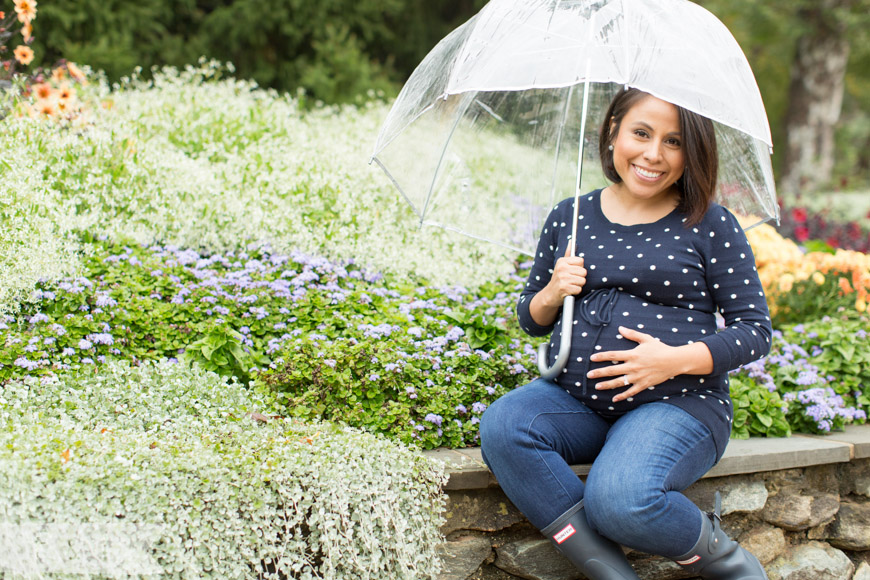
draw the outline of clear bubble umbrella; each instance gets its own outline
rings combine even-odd
[[[493,0],[477,14],[442,40],[424,59],[403,87],[380,131],[372,158],[386,173],[418,216],[420,225],[435,225],[533,256],[544,217],[561,199],[607,185],[597,159],[597,128],[614,92],[632,86],[713,120],[717,135],[720,167],[716,201],[755,224],[779,217],[771,162],[772,140],[761,96],[747,60],[731,33],[713,14],[688,0]],[[542,376],[556,376],[570,352],[570,336],[565,336],[554,368],[546,369],[546,357],[539,354]],[[563,328],[569,328],[573,313],[573,296],[563,304]]]

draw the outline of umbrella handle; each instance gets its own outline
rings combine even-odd
[[[537,360],[538,368],[542,378],[552,380],[560,374],[566,365],[570,354],[574,312],[574,304],[575,298],[572,294],[563,298],[562,323],[562,337],[560,343],[560,350],[553,367],[547,368],[549,344],[546,342],[538,346]]]

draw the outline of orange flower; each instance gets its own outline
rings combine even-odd
[[[849,280],[843,277],[839,277],[838,282],[840,289],[843,293],[843,294],[847,294],[852,293],[853,289],[849,282]]]
[[[47,83],[41,83],[34,85],[33,90],[35,96],[36,94],[37,99],[49,99],[53,95],[54,91],[53,87]]]
[[[5,12],[1,11],[0,12],[0,20],[4,19],[5,17]]]
[[[66,66],[69,73],[72,78],[79,82],[84,83],[85,79],[85,75],[74,62],[67,62]]]
[[[54,82],[59,83],[63,81],[66,77],[66,70],[62,67],[58,67],[53,70],[51,77]]]
[[[32,36],[32,25],[28,22],[22,26],[21,31],[22,36],[24,41],[26,42],[30,40]]]
[[[69,101],[75,97],[75,90],[64,83],[59,87],[58,92],[58,99],[61,101]]]
[[[46,116],[55,116],[57,112],[55,103],[51,100],[39,100],[35,105],[35,109],[36,113]]]
[[[16,60],[23,65],[27,65],[31,63],[34,57],[34,52],[30,47],[22,45],[18,45],[14,51],[14,55]]]
[[[14,0],[15,6],[15,10],[18,16],[18,20],[23,23],[26,24],[33,20],[36,16],[36,8],[37,4],[36,0]]]

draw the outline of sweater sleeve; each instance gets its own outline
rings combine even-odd
[[[766,356],[770,350],[772,331],[768,308],[756,267],[753,252],[741,227],[734,216],[724,208],[715,205],[703,222],[706,237],[706,273],[707,285],[714,302],[725,321],[725,328],[714,335],[702,339],[711,352],[714,365],[712,375],[723,374],[742,365]]]
[[[561,229],[565,227],[563,219],[564,207],[566,203],[570,204],[572,200],[568,199],[560,203],[551,211],[544,224],[539,240],[532,268],[525,286],[520,295],[517,306],[517,313],[520,326],[526,333],[532,336],[544,336],[552,332],[556,323],[546,326],[542,326],[536,323],[530,314],[530,305],[532,298],[548,284],[552,276],[559,249],[559,241]],[[560,311],[556,321],[562,316]]]

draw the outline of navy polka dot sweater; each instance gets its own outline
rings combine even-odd
[[[580,197],[576,254],[584,258],[588,278],[581,294],[576,298],[569,363],[555,382],[602,416],[612,419],[646,402],[661,401],[680,406],[710,428],[720,458],[724,451],[730,434],[733,411],[729,395],[727,371],[768,354],[772,332],[765,297],[756,270],[754,256],[743,231],[731,212],[713,203],[701,223],[687,229],[685,216],[676,210],[654,223],[629,226],[614,224],[605,217],[600,208],[600,189]],[[613,363],[590,363],[589,356],[598,351],[633,349],[636,343],[618,335],[618,326],[632,327],[674,346],[703,341],[712,353],[714,369],[708,376],[680,375],[616,404],[610,399],[621,390],[595,391],[594,386],[601,379],[586,379],[588,370]],[[559,351],[562,321],[560,312],[553,326],[536,325],[528,308],[533,296],[548,284],[557,259],[563,256],[572,232],[573,197],[560,202],[550,214],[544,226],[529,279],[518,301],[518,316],[521,327],[532,336],[550,335],[549,365],[553,364]],[[724,317],[725,328],[717,331],[716,310]]]

